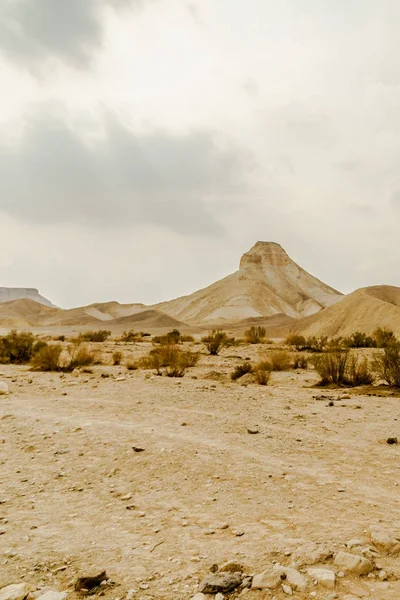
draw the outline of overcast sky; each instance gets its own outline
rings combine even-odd
[[[394,0],[154,0],[0,0],[0,286],[35,286],[55,303],[65,307],[109,300],[151,303],[176,297],[203,287],[237,269],[241,255],[258,240],[278,241],[302,267],[344,293],[373,283],[400,285],[400,38],[398,34],[400,3]]]

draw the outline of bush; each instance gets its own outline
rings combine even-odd
[[[128,330],[130,331],[124,331],[119,339],[119,341],[127,343],[132,343],[138,341],[141,337],[141,335],[132,330]]]
[[[253,326],[246,330],[245,333],[245,338],[246,342],[252,344],[256,344],[263,343],[266,333],[266,331],[264,327],[260,326]]]
[[[121,361],[123,357],[122,352],[118,351],[115,351],[112,356],[113,360],[113,365],[117,366],[120,365]]]
[[[271,369],[271,365],[268,361],[264,361],[255,365],[254,370],[253,368],[253,373],[256,379],[256,382],[260,385],[268,385],[271,375],[272,370]]]
[[[130,359],[126,361],[125,365],[127,369],[127,370],[131,371],[132,370],[136,370],[139,368],[137,362],[134,361]]]
[[[385,348],[393,342],[396,342],[396,338],[393,331],[386,328],[378,328],[373,332],[373,337],[376,343],[376,347],[381,348]]]
[[[202,338],[202,341],[205,345],[210,355],[218,355],[219,351],[225,346],[227,338],[226,333],[220,330],[214,330],[207,336]]]
[[[187,369],[196,365],[199,358],[198,354],[187,351],[183,351],[177,347],[171,344],[166,344],[152,350],[148,356],[142,358],[139,362],[139,366],[146,369],[155,369],[158,375],[162,375],[164,369],[165,374],[170,377],[183,377]]]
[[[66,335],[59,335],[61,336],[57,336],[56,341],[63,342],[65,342],[66,337],[64,336]]]
[[[283,350],[281,351],[277,351],[273,352],[268,355],[268,359],[271,365],[271,370],[276,371],[285,371],[290,369],[291,367],[292,358],[289,352]]]
[[[295,369],[307,369],[308,367],[308,357],[304,356],[295,356],[292,363],[292,368]]]
[[[8,334],[0,338],[0,363],[5,364],[23,364],[29,362],[34,353],[35,338],[31,332],[23,332],[19,333],[14,330]]]
[[[324,336],[317,337],[313,336],[312,337],[308,337],[306,340],[306,345],[305,350],[307,350],[311,352],[315,352],[319,353],[324,351],[326,348],[328,344],[328,337]]]
[[[246,374],[254,372],[253,371],[253,367],[250,361],[248,361],[241,364],[236,366],[236,367],[231,375],[231,379],[234,381],[240,378]]]
[[[396,341],[391,341],[383,350],[383,352],[375,356],[373,363],[373,367],[377,374],[391,386],[393,387],[400,388],[400,343]]]
[[[71,371],[76,368],[80,367],[93,365],[96,361],[96,354],[90,350],[86,344],[80,343],[75,343],[69,347],[68,351],[70,356],[70,360],[66,366],[66,370],[70,370]]]
[[[31,360],[32,369],[36,371],[58,371],[62,369],[62,366],[60,361],[62,352],[62,348],[61,344],[57,344],[51,345],[45,344],[45,346],[42,346],[39,351],[35,353]]]
[[[361,385],[368,385],[374,382],[374,377],[369,368],[369,365],[366,359],[362,360],[358,360],[356,356],[350,353],[348,349],[340,351],[329,352],[320,356],[314,357],[313,362],[315,368],[321,378],[320,385],[326,385],[330,384],[343,385],[347,387],[355,387]]]
[[[191,335],[181,335],[180,340],[182,342],[194,342],[194,337]]]
[[[306,349],[306,340],[304,336],[298,335],[291,335],[284,341],[285,345],[294,347],[297,351],[301,351]]]
[[[362,332],[357,331],[347,338],[343,339],[343,346],[349,348],[371,348],[376,347],[376,340]]]
[[[96,331],[91,331],[85,332],[80,334],[79,339],[88,342],[101,343],[106,341],[111,334],[111,331],[103,330],[100,330]]]

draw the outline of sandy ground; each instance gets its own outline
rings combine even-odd
[[[28,367],[0,366],[0,378],[8,382],[11,394],[0,397],[0,586],[21,581],[65,590],[77,576],[104,570],[117,585],[104,590],[108,599],[125,598],[127,590],[135,589],[134,599],[189,599],[212,564],[236,559],[247,565],[250,574],[270,566],[272,560],[291,562],[288,554],[309,541],[320,542],[337,552],[351,538],[366,540],[365,531],[374,523],[400,529],[400,445],[387,446],[386,437],[400,435],[400,398],[357,395],[329,406],[327,401],[314,398],[322,391],[312,388],[317,379],[313,371],[274,374],[268,388],[254,385],[243,387],[227,379],[237,361],[232,355],[253,356],[255,348],[226,349],[221,357],[206,357],[182,379],[159,378],[142,371],[128,372],[124,367],[96,366],[91,373],[61,375],[30,372]],[[376,599],[400,598],[400,581],[390,581],[389,590],[375,590],[369,597]],[[383,557],[378,562],[393,569],[400,580],[400,561]],[[205,378],[212,370],[228,375],[225,382]],[[349,593],[345,579],[337,585],[338,599]],[[249,591],[248,599],[271,598],[270,594]],[[328,592],[317,588],[315,598],[327,598]],[[133,353],[143,352],[143,344],[132,348]],[[260,430],[257,435],[248,434],[248,427]],[[337,390],[322,393],[338,396]]]

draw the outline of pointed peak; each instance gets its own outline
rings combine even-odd
[[[277,266],[283,266],[292,262],[289,256],[279,243],[274,242],[258,241],[249,251],[242,256],[240,263],[240,269],[245,269],[249,267],[259,265],[263,263],[266,263]]]

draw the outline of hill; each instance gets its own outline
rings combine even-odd
[[[39,291],[35,288],[20,288],[0,287],[0,303],[6,303],[14,300],[23,299],[29,299],[46,306],[53,307],[55,306],[48,300],[39,294]]]
[[[156,305],[154,307],[179,320],[195,324],[220,323],[238,321],[247,318],[267,317],[279,314],[284,314],[294,318],[302,317],[313,314],[339,301],[342,295],[307,272],[292,260],[279,244],[271,242],[257,242],[241,259],[238,271],[204,289],[190,295]]]

